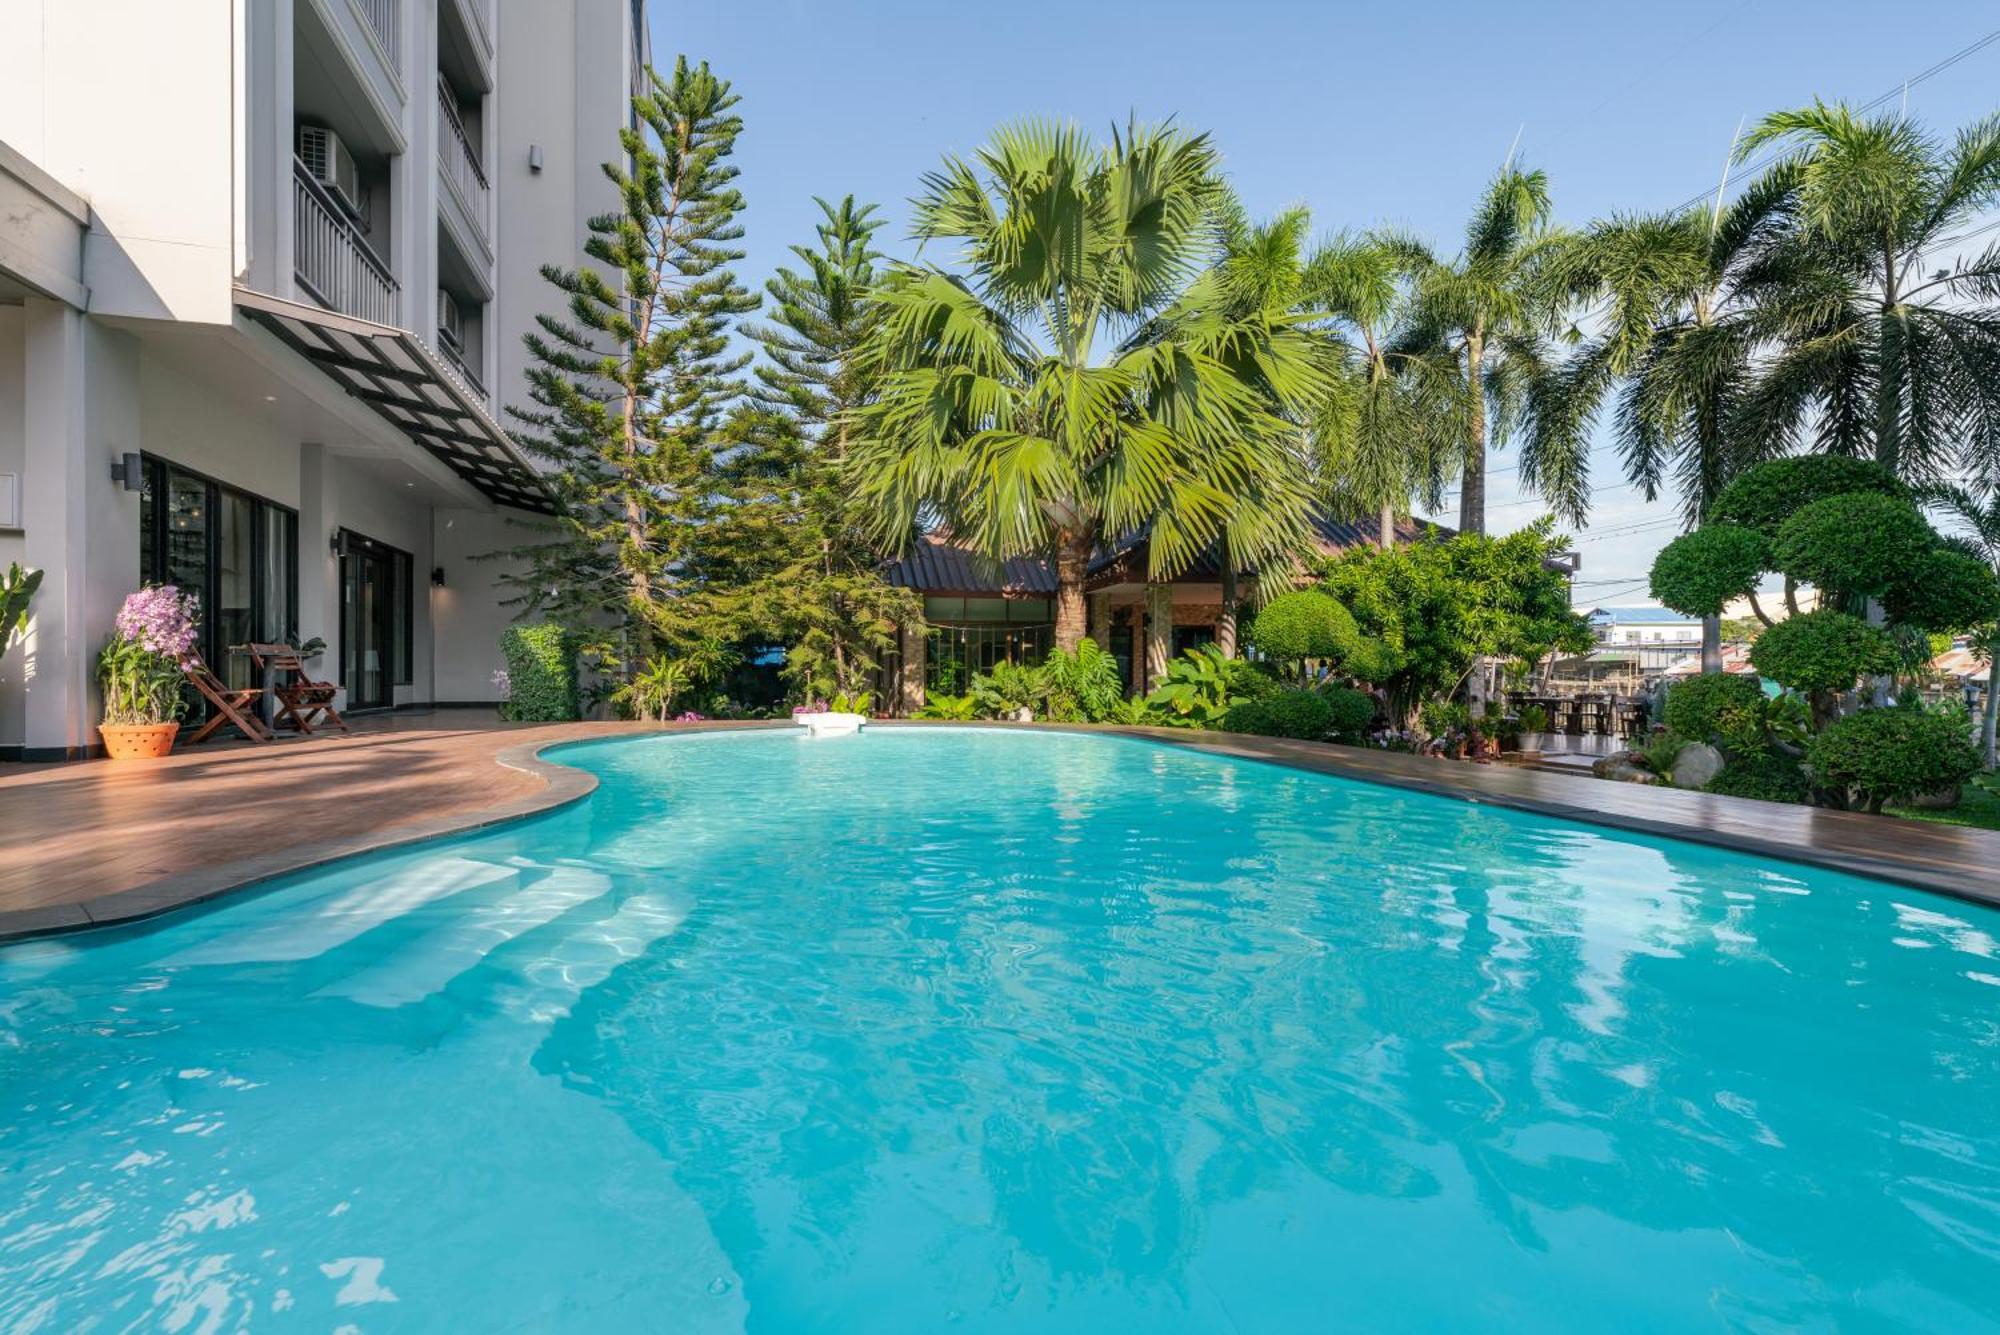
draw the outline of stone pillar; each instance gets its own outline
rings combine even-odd
[[[927,638],[926,629],[922,622],[904,624],[899,629],[900,658],[895,706],[898,716],[911,717],[927,703],[925,690]]]
[[[1146,668],[1146,653],[1144,629],[1143,606],[1135,605],[1128,609],[1129,642],[1129,656],[1132,680],[1131,695],[1136,697],[1145,695],[1148,690]]]
[[[1100,648],[1108,651],[1111,647],[1112,615],[1109,592],[1099,592],[1088,595],[1088,619],[1090,638],[1094,640]]]
[[[1149,691],[1157,686],[1165,674],[1172,655],[1173,609],[1171,584],[1148,584],[1146,591],[1145,676],[1146,687]]]

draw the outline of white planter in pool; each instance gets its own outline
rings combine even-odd
[[[804,713],[794,715],[795,722],[806,728],[813,737],[858,733],[866,721],[866,716],[856,713],[830,712]]]

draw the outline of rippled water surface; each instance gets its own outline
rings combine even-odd
[[[1121,739],[969,730],[884,731],[813,743],[789,732],[616,740],[561,753],[605,780],[590,801],[524,825],[353,863],[152,926],[0,950],[0,1330],[649,1331],[1992,1330],[2000,1313],[2000,915],[1880,884]]]

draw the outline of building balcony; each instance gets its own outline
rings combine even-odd
[[[486,243],[490,200],[490,187],[481,163],[479,151],[472,142],[459,111],[456,97],[449,85],[440,78],[437,89],[438,157],[440,174],[456,198],[481,243]]]
[[[399,70],[401,66],[401,0],[355,0],[371,34],[379,42],[392,70]]]
[[[300,289],[325,308],[391,327],[399,323],[400,290],[391,271],[333,197],[315,181],[303,163],[294,162],[294,273]]]

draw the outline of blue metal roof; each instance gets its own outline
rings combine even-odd
[[[1663,607],[1628,606],[1595,608],[1587,615],[1590,621],[1626,625],[1684,625],[1699,624],[1701,618],[1688,616]]]

